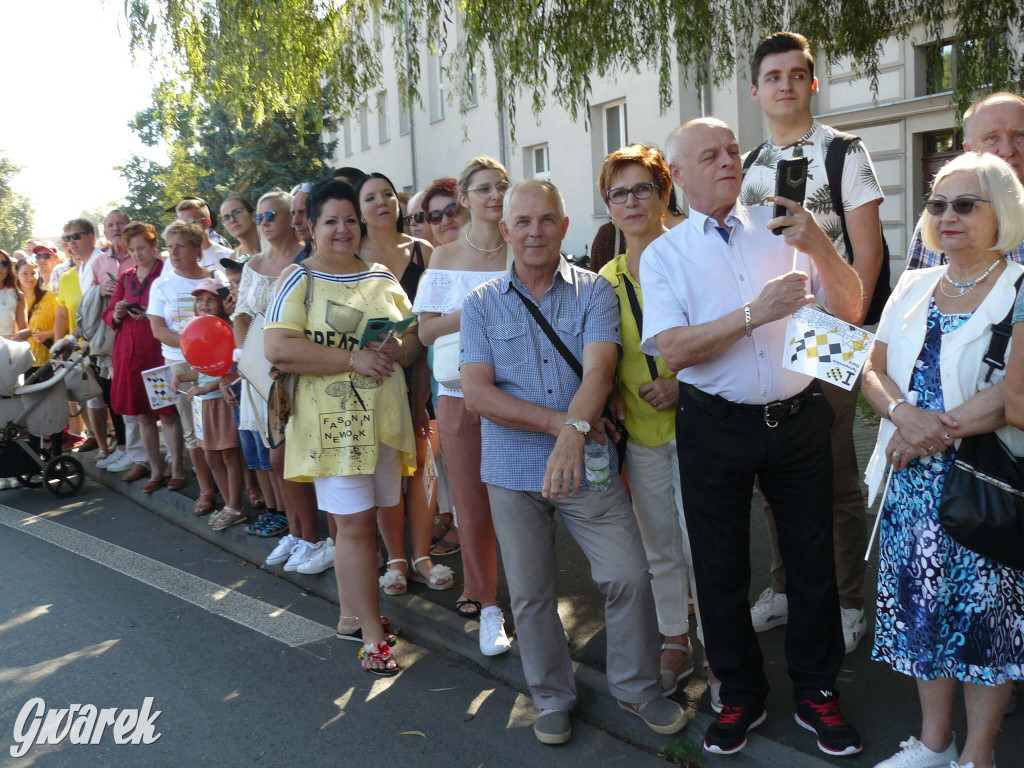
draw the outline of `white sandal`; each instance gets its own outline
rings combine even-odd
[[[379,578],[379,583],[386,595],[395,596],[404,594],[407,590],[407,585],[406,574],[396,568],[390,568],[392,563],[405,563],[405,559],[389,559],[386,564],[388,567],[384,575]]]
[[[688,641],[686,645],[675,643],[663,643],[660,650],[672,650],[687,653],[687,664],[678,674],[670,669],[660,669],[660,680],[663,697],[671,697],[677,690],[680,682],[689,676],[694,672],[693,653],[692,646]]]
[[[412,560],[412,568],[408,575],[409,579],[417,583],[424,584],[433,590],[442,591],[452,589],[455,583],[455,572],[448,566],[436,564],[432,567],[426,577],[421,574],[417,568],[418,563],[431,560],[431,556],[427,555]]]

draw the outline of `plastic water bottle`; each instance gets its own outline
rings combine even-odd
[[[586,479],[591,490],[598,492],[606,492],[610,485],[610,475],[608,446],[601,444],[591,438],[584,446],[584,460]]]

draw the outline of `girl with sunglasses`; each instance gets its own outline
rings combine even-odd
[[[492,656],[509,650],[502,612],[497,605],[497,548],[487,491],[480,479],[481,438],[480,419],[466,410],[461,390],[439,385],[438,416],[440,443],[448,466],[458,470],[448,473],[454,505],[459,514],[459,528],[450,527],[431,552],[436,555],[458,551],[460,535],[465,586],[456,608],[466,618],[481,617],[479,644],[482,654]],[[414,308],[420,319],[420,337],[424,344],[431,344],[440,336],[459,331],[463,298],[481,284],[501,275],[507,268],[509,251],[498,226],[502,216],[503,200],[509,185],[506,169],[491,157],[477,157],[470,161],[458,177],[459,204],[469,211],[470,222],[455,241],[439,246],[421,284]],[[435,208],[444,196],[428,192],[426,197]]]
[[[24,296],[18,287],[14,264],[9,254],[0,248],[0,336],[7,338],[13,338],[17,332],[27,328],[26,307]]]
[[[434,182],[425,192],[422,204],[433,234],[433,242],[438,246],[456,241],[462,229],[469,222],[469,213],[458,201],[459,192],[456,178],[444,178]]]
[[[436,590],[450,590],[454,584],[454,572],[446,566],[435,565],[430,558],[431,532],[436,500],[427,498],[422,479],[431,431],[428,404],[430,397],[429,371],[424,354],[419,354],[405,368],[406,385],[411,393],[410,405],[417,446],[417,467],[415,475],[409,480],[407,492],[397,505],[382,508],[379,518],[382,538],[388,551],[387,569],[381,583],[386,594],[397,595],[407,591],[407,577]],[[410,301],[414,301],[420,280],[433,250],[429,244],[404,234],[397,192],[392,182],[384,174],[372,173],[361,179],[357,188],[362,234],[358,255],[365,261],[383,264],[395,275]],[[407,512],[414,565],[411,571],[405,555],[404,528]]]

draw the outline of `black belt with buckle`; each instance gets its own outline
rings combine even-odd
[[[822,396],[820,384],[816,379],[805,390],[790,398],[761,405],[735,403],[720,396],[707,393],[685,382],[680,382],[680,393],[722,418],[733,416],[753,420],[762,420],[769,427],[774,428],[791,419],[814,398]]]

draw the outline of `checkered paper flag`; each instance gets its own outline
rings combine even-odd
[[[783,362],[785,368],[810,375],[846,389],[851,390],[866,360],[875,335],[820,311],[804,307],[792,314],[787,327],[787,339]]]

